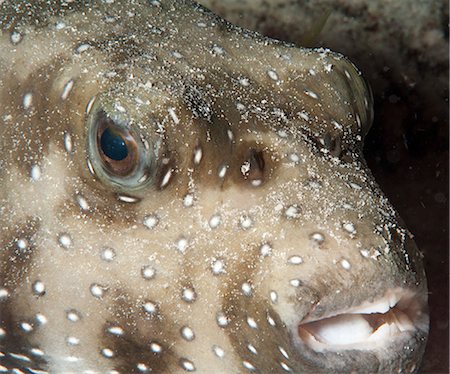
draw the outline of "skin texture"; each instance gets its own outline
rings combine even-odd
[[[342,56],[329,51],[300,49],[233,27],[190,1],[131,1],[127,3],[102,1],[81,3],[5,2],[0,7],[0,129],[1,133],[0,182],[0,287],[1,345],[0,366],[54,372],[201,372],[300,372],[304,373],[417,371],[427,337],[426,284],[420,256],[406,228],[373,179],[362,158],[361,145],[372,120],[371,94],[356,68]],[[380,348],[314,352],[299,338],[298,323],[332,316],[387,295],[390,291],[408,295],[416,327],[393,338]],[[107,172],[100,158],[96,127],[105,118],[130,132],[137,145],[136,175],[127,177]]]

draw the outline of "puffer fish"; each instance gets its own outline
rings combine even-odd
[[[427,289],[421,256],[409,232],[372,177],[361,154],[363,141],[373,118],[370,90],[356,67],[343,56],[325,49],[302,49],[233,26],[190,0],[5,1],[0,1],[0,372],[37,373],[417,373],[428,334]]]

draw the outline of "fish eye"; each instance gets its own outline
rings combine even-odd
[[[99,123],[97,129],[97,148],[103,165],[106,170],[113,175],[124,176],[128,175],[133,172],[139,162],[138,155],[138,144],[132,135],[129,130],[120,127],[115,124],[113,120],[105,116],[102,116],[98,119]]]
[[[154,149],[150,148],[151,142],[144,140],[143,136],[137,131],[126,116],[113,110],[104,109],[100,104],[95,106],[88,115],[87,124],[87,149],[90,171],[103,182],[111,185],[114,189],[123,191],[134,190],[141,188],[151,181],[154,174],[157,158]]]

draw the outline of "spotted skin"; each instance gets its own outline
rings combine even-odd
[[[359,72],[345,57],[327,50],[299,49],[232,26],[191,1],[49,1],[7,1],[0,3],[0,210],[0,371],[45,372],[232,373],[362,373],[417,372],[427,336],[426,281],[420,257],[410,234],[373,179],[362,158],[361,145],[372,119],[372,98]],[[416,329],[402,333],[379,349],[316,352],[299,337],[298,326],[304,319],[317,320],[382,297],[391,289],[414,294]],[[132,178],[106,173],[99,157],[95,128],[106,117],[131,133],[139,149],[137,160],[142,173]]]

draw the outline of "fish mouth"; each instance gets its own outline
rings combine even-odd
[[[372,301],[366,301],[358,306],[326,315],[316,319],[307,316],[298,324],[298,334],[303,343],[314,351],[319,352],[329,351],[336,352],[348,350],[371,351],[388,346],[402,339],[409,339],[417,330],[428,331],[428,315],[425,311],[426,303],[421,295],[411,291],[397,288],[386,292],[383,297]]]

